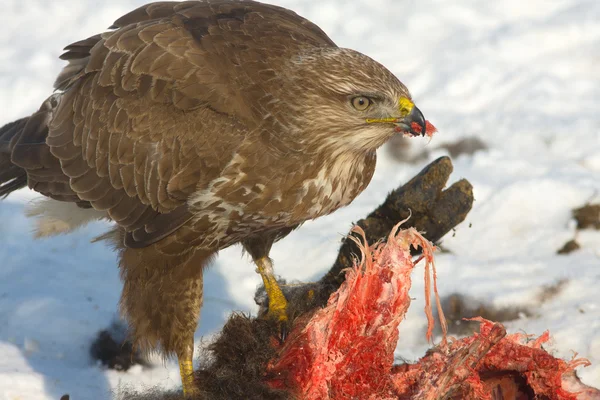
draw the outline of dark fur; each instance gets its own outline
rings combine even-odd
[[[234,314],[226,324],[218,338],[211,344],[203,355],[203,363],[195,373],[195,380],[201,391],[198,395],[190,398],[196,400],[290,400],[295,397],[286,391],[272,389],[263,382],[269,378],[265,375],[267,362],[275,357],[276,351],[272,344],[272,340],[278,333],[279,328],[278,324],[262,319],[252,319],[244,315]],[[128,393],[123,396],[122,400],[176,400],[186,398],[179,392],[161,392],[158,388],[144,393]]]
[[[147,360],[140,355],[133,347],[132,342],[127,340],[127,327],[123,321],[115,321],[109,328],[100,332],[90,348],[90,355],[95,361],[99,361],[102,365],[110,369],[121,371],[126,371],[134,365],[138,364],[148,366]]]

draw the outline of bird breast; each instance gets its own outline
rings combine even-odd
[[[302,204],[311,205],[306,211],[307,219],[312,219],[329,214],[340,208],[349,204],[366,188],[372,177],[374,170],[375,159],[370,157],[366,159],[345,154],[338,157],[334,162],[324,165],[319,171],[315,177],[304,182],[303,186],[305,195],[301,199]]]
[[[260,230],[281,228],[294,226],[330,213],[350,203],[368,184],[372,177],[375,165],[375,154],[366,157],[344,155],[333,157],[318,167],[311,165],[298,166],[293,170],[283,174],[258,177],[255,169],[249,170],[243,167],[247,164],[243,158],[237,157],[239,167],[235,173],[227,173],[215,180],[207,189],[193,195],[188,204],[190,209],[194,214],[195,231],[204,233],[203,246],[221,247],[239,241],[247,235]]]

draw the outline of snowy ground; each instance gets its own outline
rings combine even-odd
[[[498,306],[526,305],[538,316],[507,323],[509,330],[538,334],[549,328],[554,339],[551,349],[562,357],[571,357],[573,350],[594,363],[580,372],[584,382],[600,387],[600,232],[587,231],[577,234],[583,249],[566,256],[557,256],[555,251],[576,234],[569,210],[591,201],[600,201],[600,3],[596,0],[506,0],[501,2],[418,0],[278,0],[318,24],[341,46],[355,48],[382,62],[407,84],[421,109],[440,131],[431,143],[417,142],[415,146],[431,149],[430,160],[445,152],[435,149],[439,144],[475,134],[488,144],[490,150],[456,158],[454,179],[465,177],[474,185],[476,203],[469,217],[443,245],[452,252],[437,257],[441,295],[460,292]],[[101,244],[89,244],[89,240],[106,229],[106,224],[94,224],[74,235],[34,241],[30,233],[32,226],[22,214],[23,204],[34,195],[23,190],[0,204],[0,399],[56,399],[68,392],[76,400],[107,399],[128,385],[138,388],[150,386],[177,387],[180,383],[175,363],[157,364],[150,368],[137,367],[126,373],[104,370],[91,362],[87,350],[97,331],[108,326],[114,316],[120,289],[114,254]],[[3,0],[0,18],[0,125],[32,112],[50,92],[52,82],[62,64],[57,58],[63,46],[102,30],[123,13],[145,2],[129,0],[82,1]],[[391,161],[383,150],[376,175],[367,191],[348,208],[306,225],[277,245],[272,253],[278,272],[287,279],[311,280],[320,276],[332,262],[340,240],[353,222],[375,207],[389,190],[408,180],[426,164],[410,165]],[[197,338],[218,330],[231,310],[255,311],[252,298],[259,279],[249,261],[235,248],[223,252],[206,276],[205,305]],[[415,301],[401,329],[397,355],[412,360],[425,351],[422,275],[418,272],[412,292]],[[556,297],[541,305],[538,300],[542,287],[565,279],[569,281]]]

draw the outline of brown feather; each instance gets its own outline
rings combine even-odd
[[[393,129],[371,127],[348,106],[348,98],[358,92],[381,92],[393,109],[400,96],[410,97],[406,88],[381,65],[357,52],[338,48],[320,28],[287,9],[251,1],[204,0],[147,4],[119,18],[108,31],[67,46],[61,58],[69,62],[55,81],[56,94],[50,97],[34,115],[0,131],[0,195],[23,185],[25,175],[30,187],[51,198],[102,211],[118,226],[112,236],[119,251],[123,281],[122,309],[130,320],[135,339],[144,347],[162,346],[164,351],[181,353],[192,340],[202,295],[202,269],[212,254],[239,241],[252,248],[253,257],[267,256],[271,245],[304,221],[333,212],[353,200],[369,184],[375,165],[374,150],[393,134]]]

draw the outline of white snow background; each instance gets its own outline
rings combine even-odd
[[[431,149],[430,158],[415,165],[393,161],[381,150],[377,173],[367,190],[349,207],[305,225],[273,248],[276,271],[286,279],[308,281],[320,277],[333,262],[340,240],[354,222],[376,207],[388,192],[406,181],[443,152],[437,145],[476,135],[488,144],[489,150],[455,159],[452,181],[465,177],[473,184],[476,202],[466,221],[444,240],[444,246],[452,252],[437,255],[439,289],[443,296],[457,291],[497,306],[521,305],[531,307],[537,316],[506,323],[509,330],[538,334],[549,328],[553,338],[547,349],[569,359],[575,351],[593,361],[593,366],[578,370],[585,383],[600,387],[600,231],[583,231],[577,237],[583,249],[565,256],[558,256],[555,251],[576,234],[570,210],[600,198],[600,0],[506,0],[502,1],[448,0],[272,0],[316,22],[341,46],[354,48],[382,62],[409,87],[419,107],[440,132],[429,143],[424,139],[413,139],[414,147]],[[151,368],[135,367],[126,373],[106,370],[92,363],[88,348],[98,331],[107,327],[115,316],[121,287],[114,253],[102,243],[90,244],[90,239],[108,228],[103,222],[91,225],[74,234],[36,241],[31,234],[33,226],[23,215],[23,205],[36,195],[24,189],[0,203],[0,400],[55,399],[68,392],[74,400],[107,399],[127,387],[180,387],[177,364],[156,362]],[[146,1],[122,0],[55,0],[2,0],[0,47],[0,125],[29,114],[51,93],[53,80],[64,63],[57,58],[65,45],[104,30],[117,18]],[[252,297],[260,280],[251,263],[237,246],[222,252],[205,277],[205,303],[196,339],[219,330],[231,310],[256,311]],[[415,299],[401,328],[397,356],[415,361],[426,350],[422,269],[417,269],[411,294]],[[569,281],[554,299],[540,305],[537,299],[543,287],[565,279]]]

